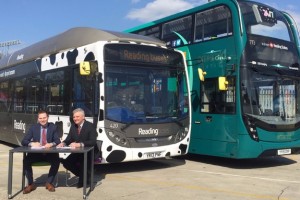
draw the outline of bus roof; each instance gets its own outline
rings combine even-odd
[[[62,33],[52,37],[44,40],[22,49],[0,59],[0,69],[2,69],[14,65],[23,63],[34,60],[41,57],[59,52],[63,50],[74,48],[93,43],[99,41],[113,41],[134,42],[152,44],[163,46],[165,46],[165,43],[155,38],[147,37],[139,35],[96,29],[92,28],[84,27],[76,27],[68,30]]]

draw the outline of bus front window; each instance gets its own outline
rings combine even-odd
[[[106,119],[122,123],[141,123],[170,122],[183,117],[188,113],[188,102],[184,103],[187,98],[187,92],[185,74],[183,69],[164,67],[159,68],[155,67],[131,67],[112,65],[106,65],[105,88],[106,104]]]
[[[245,49],[241,58],[241,100],[243,112],[249,117],[250,116],[256,119],[256,125],[262,127],[267,130],[282,131],[291,130],[296,127],[293,125],[300,120],[298,105],[299,105],[297,94],[299,87],[299,57],[296,43],[294,41],[292,31],[288,22],[281,12],[266,5],[252,2],[239,2],[242,11],[245,28],[247,32],[247,41]]]
[[[250,115],[269,124],[277,124],[296,123],[300,121],[299,108],[298,110],[299,102],[299,98],[296,94],[299,89],[300,85],[300,81],[292,78],[293,77],[281,77],[273,75],[268,75],[262,74],[252,71],[249,75],[250,79],[242,79],[247,81],[242,81],[241,86],[241,96],[244,114]]]

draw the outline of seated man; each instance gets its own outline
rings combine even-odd
[[[46,111],[38,111],[38,123],[31,126],[29,130],[21,142],[23,146],[36,147],[40,147],[44,146],[46,148],[50,148],[60,143],[56,126],[52,123],[48,123],[48,119],[49,115]],[[45,161],[50,163],[51,167],[50,167],[46,184],[46,189],[51,192],[54,192],[55,190],[53,182],[58,171],[60,162],[58,153],[51,153],[47,154],[41,153],[28,153],[26,157],[24,158],[23,163],[24,172],[26,177],[28,181],[28,186],[23,189],[23,194],[27,194],[36,189],[36,187],[33,181],[33,175],[32,164],[35,162]]]
[[[69,147],[77,148],[86,146],[93,147],[96,145],[96,141],[97,135],[96,129],[93,124],[85,120],[85,113],[83,109],[79,108],[78,108],[73,111],[73,120],[75,124],[71,125],[69,133],[65,140],[60,144],[59,143],[58,147],[62,147],[66,145],[71,146]],[[66,159],[62,161],[63,166],[68,170],[72,172],[75,175],[79,177],[77,188],[81,188],[83,185],[83,155],[74,153],[75,154],[70,154]],[[89,168],[90,170],[90,164],[88,161],[88,173],[90,173]],[[90,155],[88,155],[88,160],[90,159]],[[93,149],[96,150],[97,152],[97,149]]]

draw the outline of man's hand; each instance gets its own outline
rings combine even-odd
[[[38,142],[31,142],[30,145],[32,147],[41,147],[42,145]]]
[[[58,147],[64,147],[65,145],[62,141],[61,143],[56,146]]]
[[[69,145],[69,146],[73,148],[80,148],[81,147],[81,143],[76,143],[74,142]]]
[[[53,147],[53,143],[46,143],[45,146],[45,148],[49,148]]]

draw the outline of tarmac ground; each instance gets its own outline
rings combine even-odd
[[[99,199],[104,200],[161,200],[170,199],[174,200],[189,199],[193,200],[197,199],[206,200],[300,200],[300,155],[290,155],[279,157],[275,157],[241,160],[236,160],[207,156],[189,155],[187,156],[177,157],[170,159],[160,159],[135,162],[99,165],[95,166],[95,179],[97,185],[87,198],[93,200]],[[13,199],[20,200],[38,200],[42,199],[57,200],[71,199],[74,200],[83,198],[83,190],[76,188],[76,179],[70,174],[66,174],[70,178],[69,183],[75,185],[66,186],[65,179],[66,175],[65,170],[61,164],[58,175],[58,185],[55,192],[48,192],[44,186],[49,167],[33,167],[34,177],[38,188],[29,194],[16,193],[21,190],[22,154],[14,154],[13,183]],[[7,199],[8,171],[8,150],[14,147],[0,142],[0,199]]]

